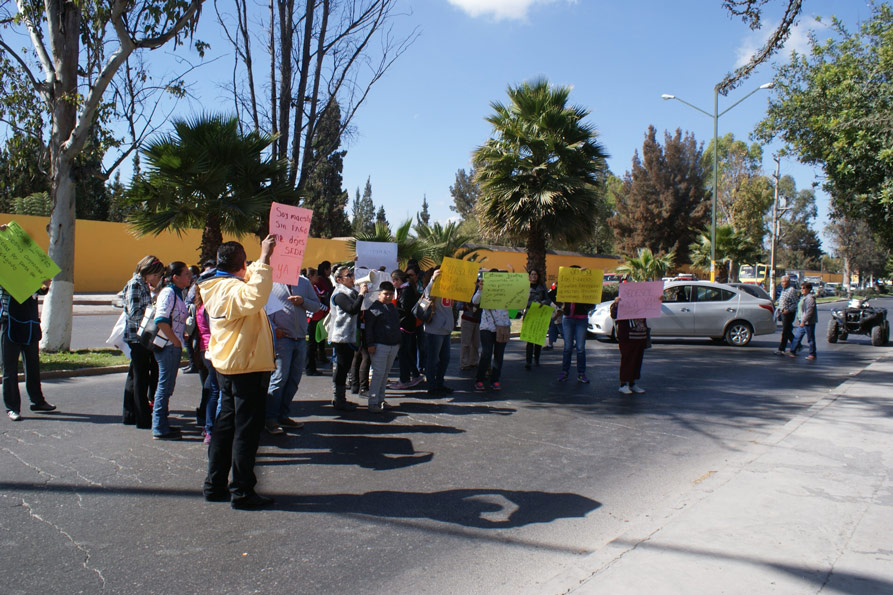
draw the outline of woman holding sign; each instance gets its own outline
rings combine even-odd
[[[621,384],[618,391],[624,394],[643,393],[646,391],[634,383],[640,376],[644,353],[648,342],[648,327],[644,318],[624,320],[617,320],[619,303],[621,298],[617,297],[610,307],[611,318],[615,320],[616,335],[621,355],[619,375]]]
[[[496,391],[501,390],[500,378],[505,349],[510,336],[511,321],[507,309],[481,309],[480,331],[481,345],[482,349],[477,371],[477,377],[473,390],[481,392],[487,389],[484,383],[488,370],[490,374],[489,380],[491,388]],[[476,305],[481,303],[484,281],[482,277],[479,287],[472,298],[472,303]],[[494,269],[490,272],[500,272]]]
[[[529,309],[533,303],[537,303],[547,306],[551,305],[551,301],[548,294],[548,290],[542,282],[542,277],[539,271],[535,269],[530,269],[529,274],[530,288],[527,309]],[[532,360],[538,366],[542,349],[542,345],[526,342],[526,360],[525,369],[530,371]]]

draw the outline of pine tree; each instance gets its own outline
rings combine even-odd
[[[456,212],[465,220],[473,217],[474,208],[480,193],[480,189],[475,180],[476,171],[473,167],[467,175],[463,168],[457,171],[454,185],[450,186],[450,193],[455,203],[449,207],[452,211]]]
[[[429,204],[427,201],[426,195],[423,195],[422,209],[417,215],[418,220],[425,225],[429,225],[430,219]]]
[[[708,223],[710,205],[706,197],[701,159],[702,149],[696,142],[692,134],[686,133],[684,138],[679,128],[673,136],[665,131],[665,146],[661,147],[656,140],[656,129],[650,125],[643,144],[641,160],[637,151],[633,158],[631,171],[625,174],[622,186],[616,192],[616,213],[612,220],[617,248],[621,253],[632,256],[641,248],[648,248],[657,254],[675,252],[677,263],[688,263],[689,245]]]
[[[346,212],[350,194],[342,188],[343,161],[346,151],[337,151],[340,144],[340,108],[337,102],[331,101],[321,116],[313,141],[311,161],[312,169],[305,186],[306,190],[303,206],[312,209],[314,213],[311,222],[311,235],[315,237],[330,238],[350,235],[352,226]]]
[[[367,180],[363,193],[361,198],[358,189],[355,201],[353,213],[352,228],[355,234],[360,233],[369,233],[374,232],[376,212],[372,198],[371,175]]]
[[[380,205],[375,217],[375,224],[382,224],[386,226],[389,224],[386,217],[386,213],[383,205]]]

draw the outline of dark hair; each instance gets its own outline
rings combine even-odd
[[[805,281],[801,284],[801,288],[805,288],[809,291],[811,291],[813,287],[812,283],[807,281]]]
[[[206,260],[202,265],[202,270],[207,270],[212,269],[216,267],[216,264],[214,260]]]
[[[318,274],[325,275],[330,274],[332,266],[330,261],[325,260],[320,262],[317,268]]]
[[[199,275],[201,271],[197,265],[192,265],[189,267],[195,278]]]
[[[340,265],[336,271],[335,270],[335,275],[336,279],[341,278],[342,278],[345,271],[349,272],[351,267],[344,265],[341,266]]]
[[[158,288],[159,291],[172,283],[172,277],[176,275],[181,275],[183,271],[189,268],[185,262],[179,261],[172,261],[167,268],[163,279]]]
[[[138,262],[135,272],[143,277],[154,274],[164,274],[165,270],[165,266],[156,256],[148,255]]]
[[[246,264],[247,256],[243,246],[239,243],[231,240],[220,245],[217,252],[217,269],[227,273],[234,273],[240,271]]]
[[[422,273],[421,269],[418,264],[417,264],[410,262],[411,263],[407,265],[406,270],[407,272],[412,271],[418,276],[421,277]]]
[[[408,280],[408,274],[403,271],[399,269],[395,269],[397,270],[392,271],[391,276],[392,279],[397,278],[402,284]]]
[[[380,282],[379,289],[381,291],[395,292],[395,288],[394,286],[391,282],[387,281]]]
[[[306,274],[305,276],[309,278],[310,277],[316,276],[318,273],[317,269],[312,267],[308,267],[306,270]]]

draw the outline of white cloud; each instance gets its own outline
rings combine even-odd
[[[447,0],[451,4],[459,8],[472,17],[489,16],[496,20],[522,20],[526,18],[530,7],[535,4],[549,4],[557,0]],[[578,0],[566,0],[571,3]]]
[[[810,51],[809,38],[810,31],[814,33],[827,29],[829,25],[825,22],[818,21],[813,18],[804,18],[793,27],[790,35],[785,42],[782,51],[775,55],[786,60],[794,50],[799,54],[806,54]],[[747,63],[757,51],[763,48],[770,36],[778,26],[778,22],[770,22],[766,21],[760,30],[752,32],[745,36],[736,51],[736,59],[735,68],[739,68]]]

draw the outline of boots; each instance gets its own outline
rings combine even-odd
[[[335,409],[345,411],[356,410],[356,404],[355,404],[346,400],[346,385],[335,385],[334,388],[332,405]]]

